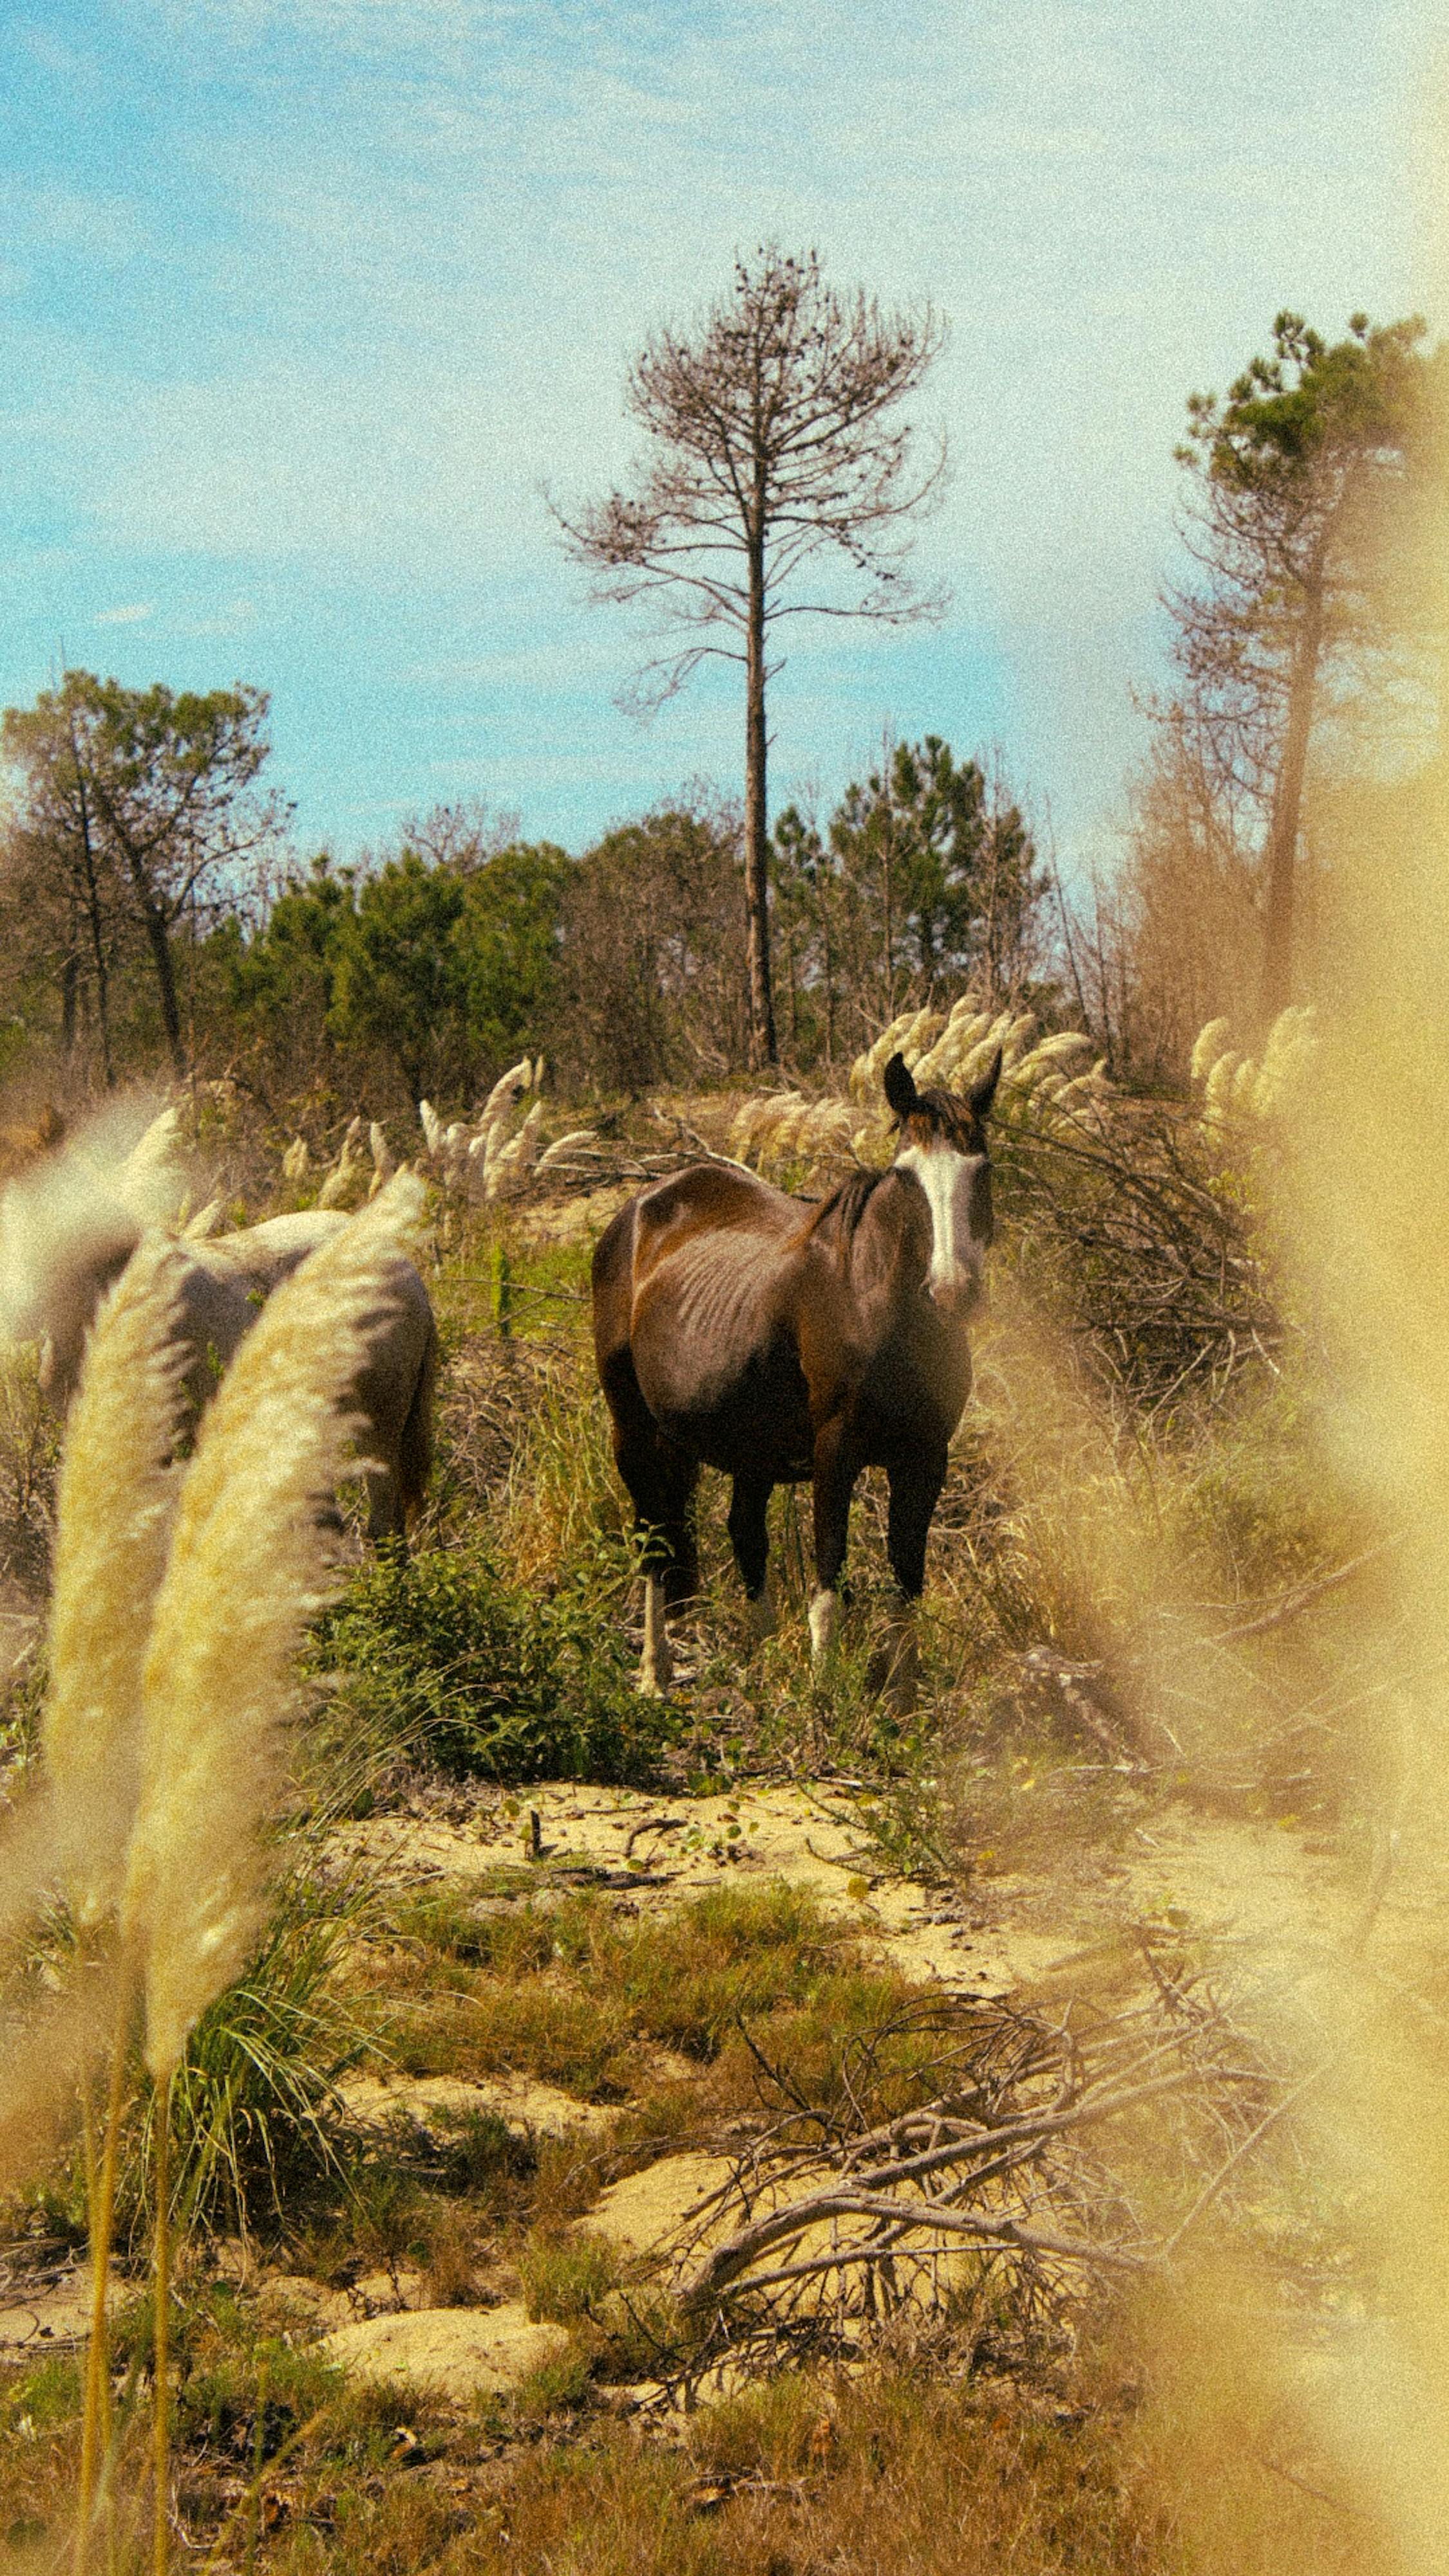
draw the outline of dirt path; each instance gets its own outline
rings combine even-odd
[[[564,1784],[481,1798],[466,1822],[388,1815],[345,1830],[338,1845],[385,1883],[465,1882],[521,1866],[556,1887],[577,1869],[580,1884],[605,1885],[643,1909],[666,1909],[721,1883],[763,1883],[778,1878],[809,1891],[827,1911],[848,1916],[881,1955],[908,1977],[979,1997],[1003,1997],[1049,1964],[1059,1940],[1049,1928],[1029,1923],[1005,1880],[966,1897],[889,1871],[870,1844],[867,1792],[828,1780],[742,1786],[723,1794],[661,1798],[637,1791]]]

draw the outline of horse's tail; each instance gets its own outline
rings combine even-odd
[[[435,1321],[430,1310],[426,1338],[409,1407],[400,1435],[398,1451],[398,1498],[405,1529],[411,1526],[423,1504],[432,1472],[434,1455],[433,1414],[439,1359],[439,1340]]]

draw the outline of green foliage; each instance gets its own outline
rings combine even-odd
[[[77,1047],[84,999],[99,1039],[97,1071],[108,1085],[116,1078],[116,998],[144,970],[154,979],[159,1030],[137,1011],[136,1042],[163,1043],[174,1070],[184,1070],[185,1055],[173,936],[216,896],[219,870],[227,869],[227,903],[242,899],[258,853],[270,843],[284,818],[279,802],[256,789],[267,755],[267,693],[250,687],[179,693],[160,683],[139,690],[74,669],[30,708],[5,710],[0,747],[21,788],[7,874],[9,926],[19,957],[55,980],[60,1006],[60,1045],[68,1059]]]
[[[575,869],[555,844],[512,844],[466,875],[464,907],[456,934],[465,982],[469,1038],[483,1069],[504,1066],[531,1042],[535,1045],[552,1019],[558,985],[561,924]]]
[[[13,2437],[16,2425],[26,2417],[38,2429],[69,2421],[79,2410],[81,2387],[79,2361],[69,2353],[54,2353],[20,2370],[0,2391],[0,2428]]]
[[[339,1605],[324,1616],[315,1648],[318,1666],[341,1676],[343,1698],[364,1724],[447,1770],[506,1781],[573,1775],[617,1780],[647,1772],[669,1735],[669,1716],[634,1695],[618,1616],[600,1614],[618,1610],[619,1567],[600,1550],[594,1563],[575,1564],[550,1598],[509,1584],[482,1543],[458,1538],[448,1547],[404,1559],[381,1553],[360,1569]]]
[[[568,883],[564,920],[560,1013],[553,1034],[554,1053],[576,1078],[631,1095],[674,1075],[728,1072],[743,1062],[746,1039],[740,955],[745,928],[738,830],[732,816],[671,806],[609,833],[580,860]]]
[[[1214,479],[1242,492],[1278,490],[1288,481],[1306,487],[1306,479],[1328,455],[1347,453],[1364,462],[1403,449],[1424,416],[1428,388],[1425,362],[1419,350],[1427,328],[1420,316],[1374,328],[1362,314],[1352,317],[1349,337],[1332,345],[1299,316],[1285,310],[1275,318],[1272,357],[1255,356],[1231,386],[1225,405],[1200,394],[1189,398],[1189,463],[1201,456]]]
[[[341,2168],[335,2136],[338,2081],[363,2053],[371,2035],[339,1992],[334,1976],[341,1945],[355,1925],[360,1899],[342,1903],[298,1874],[281,1889],[265,1944],[246,1974],[216,2000],[196,2025],[171,2091],[172,2166],[176,2205],[186,2220],[206,2225],[241,2222],[267,2202],[279,2210],[284,2192]],[[148,2196],[157,2107],[153,2098],[125,2191],[141,2217]]]
[[[772,866],[781,1014],[793,1060],[802,1065],[852,1054],[905,1004],[943,1004],[973,983],[991,998],[1017,992],[1035,964],[1045,884],[1023,816],[975,761],[956,762],[948,743],[934,733],[914,744],[896,743],[865,782],[847,786],[824,835],[793,806],[783,811],[774,828]]]
[[[509,1060],[536,1043],[553,1007],[563,901],[571,864],[556,846],[514,844],[497,851],[446,814],[417,829],[418,847],[411,838],[370,872],[336,867],[323,853],[305,876],[294,875],[249,938],[233,923],[219,932],[222,1002],[286,1079],[308,1081],[317,1068],[306,1063],[306,1038],[354,1061],[386,1065],[401,1080],[413,1105],[424,1095],[459,1100],[489,1083]]]
[[[355,873],[350,869],[336,869],[325,851],[315,858],[306,877],[292,876],[270,907],[265,924],[246,940],[238,921],[225,924],[230,1001],[241,1022],[275,1033],[292,1014],[302,1012],[320,1023],[332,1009],[338,945],[355,907]]]
[[[519,2268],[525,2302],[530,2318],[572,2324],[593,2314],[616,2284],[622,2268],[618,2249],[605,2237],[584,2233],[563,2237],[535,2234],[520,2254]]]
[[[330,968],[329,1027],[342,1046],[376,1047],[395,1060],[414,1103],[426,1093],[452,1097],[475,1086],[532,1037],[551,1000],[566,857],[553,846],[515,847],[485,857],[471,849],[435,860],[405,842],[400,852],[355,886],[350,903],[337,911],[328,943]]]
[[[1355,314],[1347,338],[1331,344],[1299,316],[1284,310],[1275,318],[1272,355],[1254,357],[1223,400],[1197,393],[1188,400],[1188,434],[1176,455],[1194,478],[1191,581],[1170,599],[1186,704],[1227,808],[1245,793],[1271,812],[1264,857],[1269,889],[1264,1013],[1271,1018],[1290,998],[1292,887],[1305,767],[1328,675],[1353,688],[1375,686],[1382,721],[1385,667],[1364,658],[1366,646],[1409,654],[1404,673],[1433,685],[1422,647],[1442,639],[1442,608],[1418,570],[1443,507],[1444,355],[1425,356],[1419,316],[1377,327]]]
[[[172,2332],[184,2364],[178,2386],[176,2430],[181,2440],[244,2465],[261,2466],[293,2441],[301,2429],[341,2396],[341,2373],[319,2355],[295,2348],[289,2339],[274,2335],[254,2340],[236,2295],[221,2288],[182,2303]]]
[[[852,925],[856,940],[879,951],[883,1016],[889,1018],[908,993],[930,1001],[953,985],[959,987],[979,963],[996,964],[989,943],[998,936],[1002,953],[1017,944],[1008,935],[1039,895],[1031,843],[1017,808],[993,813],[983,772],[973,760],[958,764],[942,738],[931,734],[915,745],[897,743],[879,771],[848,788],[830,824],[830,838],[854,912],[866,917]],[[1010,922],[994,917],[1005,910],[1010,893]]]
[[[513,2412],[517,2422],[539,2424],[558,2414],[569,2412],[581,2405],[587,2395],[592,2375],[592,2358],[586,2349],[578,2345],[535,2367],[520,2380],[513,2394]]]
[[[414,850],[406,849],[363,883],[339,941],[330,1024],[342,1042],[378,1044],[395,1054],[414,1101],[439,1085],[439,1075],[466,1035],[466,982],[454,935],[464,908],[464,890],[451,870],[428,866]]]

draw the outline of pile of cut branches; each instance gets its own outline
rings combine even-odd
[[[727,2177],[685,2217],[670,2250],[671,2287],[685,2330],[673,2357],[660,2356],[661,2386],[690,2388],[723,2366],[754,2372],[807,2349],[848,2353],[890,2326],[949,2333],[976,2356],[1008,2361],[1066,2349],[1091,2287],[1162,2265],[1288,2108],[1292,2083],[1251,2048],[1213,1987],[1173,1941],[1148,1932],[1079,1964],[1081,1988],[1112,1997],[1112,2008],[1077,2000],[1060,2017],[962,1998],[921,2001],[856,2044],[829,2109],[808,2101],[756,2050],[762,2104],[758,2124],[734,2148]],[[887,2064],[903,2039],[939,2043],[918,2052],[912,2105],[878,2118]]]
[[[1282,1331],[1259,1238],[1240,1185],[1224,1170],[1199,1117],[1185,1107],[1112,1098],[1030,1134],[1004,1133],[995,1149],[1003,1209],[1031,1267],[1024,1285],[1038,1294],[1045,1278],[1060,1321],[1069,1325],[1100,1383],[1156,1415],[1191,1393],[1217,1400],[1243,1370],[1270,1368]]]

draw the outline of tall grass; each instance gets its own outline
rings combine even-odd
[[[387,1299],[399,1234],[418,1221],[422,1192],[404,1177],[284,1283],[260,1317],[204,1422],[184,1473],[172,1464],[177,1427],[176,1270],[169,1247],[146,1242],[103,1306],[89,1343],[65,1461],[43,1738],[56,1865],[87,1938],[76,1974],[78,2005],[99,1992],[90,1956],[110,1956],[110,2068],[102,2144],[87,2153],[95,2304],[84,2417],[75,2563],[87,2564],[112,2447],[106,2343],[107,2280],[133,2012],[144,2003],[145,2051],[159,2112],[151,2124],[154,2312],[153,2566],[163,2572],[169,2560],[169,2295],[173,2121],[192,2133],[192,2198],[240,2179],[243,2156],[275,2157],[271,2120],[279,2079],[301,2062],[294,2024],[307,2024],[314,2057],[321,2028],[316,2003],[332,1934],[291,1924],[290,1975],[272,1976],[207,2034],[198,2026],[256,1952],[265,1926],[271,1866],[267,1829],[281,1794],[291,1665],[306,1622],[330,1585],[332,1548],[324,1517],[353,1429],[346,1402]],[[61,2097],[82,2045],[73,2031],[48,2070],[47,2109]],[[287,2107],[305,2123],[317,2107],[300,2092]],[[70,2014],[94,2045],[94,2010]]]

